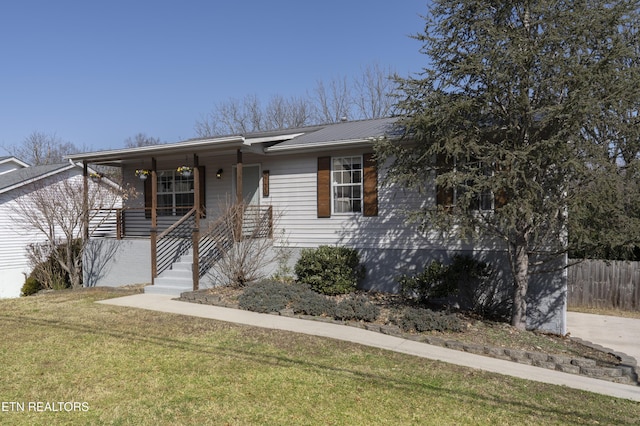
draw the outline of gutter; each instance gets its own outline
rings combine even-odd
[[[180,142],[169,144],[164,144],[115,150],[109,150],[67,155],[65,158],[73,162],[82,161],[92,162],[111,161],[119,161],[132,159],[145,158],[155,155],[180,153],[184,151],[226,149],[242,147],[245,142],[245,138],[241,136],[233,136],[229,137]]]
[[[285,146],[276,145],[264,149],[265,154],[274,154],[290,152],[295,152],[293,153],[312,151],[316,152],[321,151],[334,150],[332,149],[371,147],[375,142],[386,139],[383,137],[370,137],[368,138],[364,138],[344,140],[319,142]]]

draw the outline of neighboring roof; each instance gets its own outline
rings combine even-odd
[[[43,178],[51,176],[70,169],[76,166],[68,162],[66,163],[28,167],[16,170],[0,175],[0,193],[6,192],[16,188]]]
[[[338,123],[272,131],[248,133],[243,135],[232,135],[202,139],[193,139],[181,142],[115,150],[93,152],[70,155],[66,157],[74,162],[85,161],[92,163],[113,164],[144,159],[157,156],[230,150],[241,149],[262,153],[274,153],[296,150],[321,150],[333,147],[354,147],[362,145],[371,145],[374,141],[384,137],[399,137],[398,127],[394,125],[398,121],[398,117],[353,121],[347,121]]]
[[[0,157],[0,164],[7,163],[11,162],[22,167],[29,167],[29,164],[26,163],[13,156],[4,156]]]

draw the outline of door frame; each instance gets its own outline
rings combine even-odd
[[[262,195],[260,190],[262,183],[262,170],[261,163],[253,163],[249,164],[242,164],[243,177],[242,180],[243,190],[247,187],[247,183],[246,176],[244,173],[245,169],[249,167],[258,167],[258,177],[256,189],[257,199],[257,205],[261,205],[262,199]],[[232,165],[232,194],[236,194],[237,182],[237,165]]]

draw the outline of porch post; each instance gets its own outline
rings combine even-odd
[[[86,244],[89,238],[89,220],[88,185],[88,166],[86,161],[83,161],[83,216],[83,244]]]
[[[242,156],[242,152],[239,148],[237,151],[237,156],[236,179],[236,203],[240,205],[243,201],[243,184],[242,180],[243,175],[242,164],[243,161]]]
[[[201,206],[200,193],[200,172],[197,154],[194,154],[193,164],[194,163],[193,171],[194,187],[194,198],[195,218],[192,236],[193,254],[192,271],[193,289],[194,291],[199,289],[199,249],[200,227]]]
[[[150,234],[151,256],[151,284],[154,285],[155,278],[157,277],[157,166],[156,159],[152,157],[151,162],[151,223]]]
[[[236,241],[240,241],[242,238],[242,224],[244,211],[243,200],[243,166],[242,151],[238,148],[237,153],[236,180],[236,204],[237,208],[233,210],[236,212],[236,233]]]

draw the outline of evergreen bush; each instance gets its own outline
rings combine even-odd
[[[308,285],[316,292],[327,295],[347,294],[356,290],[358,284],[364,277],[364,266],[360,264],[360,258],[358,253],[355,249],[335,246],[321,246],[316,249],[304,249],[295,266],[295,271],[299,283]]]
[[[437,312],[422,308],[407,307],[402,312],[394,321],[400,328],[406,332],[447,331],[453,331],[458,332],[462,330],[462,324],[456,315]]]
[[[301,290],[294,295],[294,298],[291,303],[291,307],[296,314],[300,314],[316,316],[320,316],[335,317],[336,302],[330,299],[325,296],[314,291],[309,288],[298,285]]]
[[[379,307],[373,304],[364,295],[352,295],[339,302],[336,307],[334,317],[340,320],[350,320],[370,322],[374,322],[380,313]]]
[[[275,281],[262,281],[248,285],[239,297],[238,302],[239,307],[251,311],[263,313],[278,312],[286,308],[292,298],[293,286]]]
[[[423,304],[428,302],[432,297],[445,297],[449,291],[448,284],[445,279],[447,271],[447,267],[435,259],[421,272],[412,276],[406,275],[402,275],[398,280],[400,287],[400,293],[406,300],[414,299],[419,303]]]
[[[42,289],[41,283],[31,274],[26,278],[21,290],[21,296],[27,296],[35,294]]]

